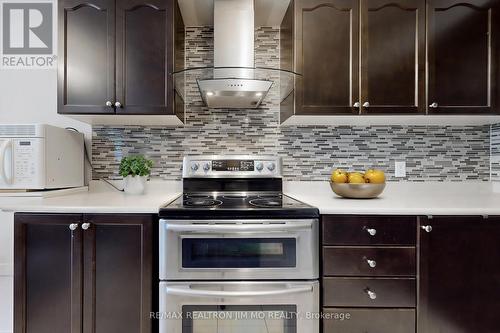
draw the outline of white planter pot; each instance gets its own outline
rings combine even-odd
[[[148,176],[134,176],[128,175],[124,180],[124,192],[128,194],[135,195],[145,194],[144,193],[146,189],[147,177]]]

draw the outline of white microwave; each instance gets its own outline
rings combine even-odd
[[[25,124],[21,125],[0,125],[0,190],[36,190],[78,187],[84,185],[84,139],[83,134],[74,131],[43,124]]]

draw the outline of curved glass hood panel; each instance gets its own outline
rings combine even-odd
[[[176,91],[185,102],[187,96],[192,96],[195,94],[200,94],[205,104],[210,108],[257,108],[267,95],[272,88],[276,88],[279,93],[279,102],[282,102],[294,89],[295,78],[301,75],[290,71],[270,68],[257,67],[255,68],[239,67],[199,67],[195,68],[190,68],[179,71],[173,73],[174,85]]]

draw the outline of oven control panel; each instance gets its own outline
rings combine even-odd
[[[184,158],[183,167],[183,178],[196,177],[209,177],[213,178],[220,177],[247,177],[251,178],[268,177],[282,177],[282,165],[281,158],[270,156],[253,156],[231,155],[225,156],[189,156]]]

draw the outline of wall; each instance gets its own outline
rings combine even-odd
[[[85,133],[89,140],[91,136],[91,127],[88,125],[57,114],[57,71],[55,67],[52,69],[32,69],[8,70],[0,69],[0,124],[25,123],[45,123],[63,127],[73,127]],[[57,17],[54,17],[54,27],[57,27]],[[57,1],[53,0],[54,7],[57,5]],[[57,43],[55,43],[55,50],[57,50]]]
[[[278,154],[284,158],[285,178],[292,180],[326,180],[333,167],[362,170],[375,166],[388,171],[391,179],[395,160],[407,160],[408,180],[490,180],[490,126],[418,126],[330,127],[326,126],[302,127],[279,127],[278,86],[274,86],[261,108],[257,110],[209,110],[204,107],[193,80],[187,87],[186,110],[186,126],[177,128],[141,127],[93,127],[93,148],[94,178],[110,177],[116,179],[120,157],[129,154],[143,154],[156,161],[152,176],[167,179],[180,179],[182,155],[191,154],[255,153]],[[208,66],[213,64],[213,32],[210,27],[188,28],[186,34],[186,62],[188,67]],[[272,28],[261,28],[256,31],[256,66],[279,67],[279,31]]]

